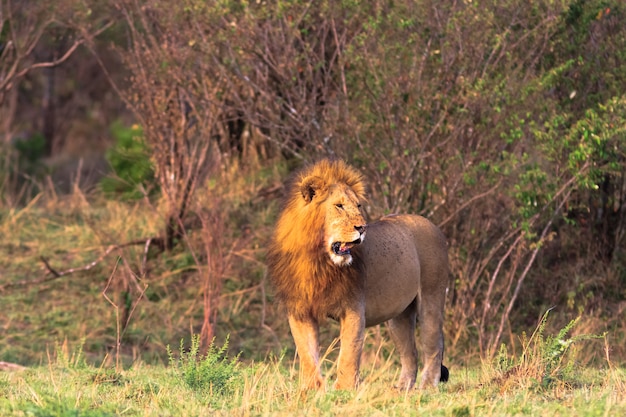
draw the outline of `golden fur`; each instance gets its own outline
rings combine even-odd
[[[418,314],[420,319],[424,369],[420,386],[432,386],[447,378],[447,370],[441,363],[443,355],[443,335],[442,328],[448,269],[446,241],[438,228],[421,216],[409,215],[389,216],[366,226],[361,206],[365,198],[365,187],[360,172],[341,161],[323,160],[299,173],[288,187],[286,201],[277,223],[268,251],[268,270],[278,298],[286,307],[290,326],[300,358],[302,383],[308,387],[321,387],[323,383],[319,367],[319,325],[328,317],[339,320],[341,345],[338,362],[337,388],[350,389],[357,384],[365,327],[388,321],[391,335],[401,356],[402,369],[400,379],[403,388],[410,388],[416,383],[417,355],[414,332]]]

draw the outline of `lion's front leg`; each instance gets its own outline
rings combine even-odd
[[[319,329],[317,321],[312,318],[298,319],[289,314],[289,323],[292,335],[294,339],[300,360],[300,385],[308,389],[316,389],[323,386],[323,381],[320,370],[319,359]]]
[[[337,380],[335,384],[335,389],[354,389],[358,383],[361,355],[364,339],[365,318],[363,306],[353,309],[348,309],[340,320],[340,350],[337,369]]]

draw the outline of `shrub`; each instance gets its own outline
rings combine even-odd
[[[150,157],[150,153],[143,136],[143,129],[139,126],[135,125],[128,127],[117,121],[112,124],[111,132],[115,140],[114,146],[106,152],[106,158],[114,172],[114,176],[104,178],[101,182],[102,189],[106,194],[116,197],[120,196],[125,199],[139,199],[146,193],[155,192],[158,188],[155,181],[154,170]]]
[[[205,355],[200,354],[200,335],[192,335],[191,344],[189,351],[185,352],[184,341],[181,340],[180,349],[180,357],[176,359],[169,347],[167,348],[170,365],[179,372],[184,382],[191,388],[196,391],[204,393],[208,392],[212,395],[225,395],[232,394],[237,386],[240,374],[237,358],[229,359],[226,352],[228,347],[228,339],[224,342],[223,346],[219,348],[212,341]]]
[[[523,379],[540,389],[547,389],[559,383],[566,383],[573,382],[576,365],[576,357],[572,352],[572,347],[579,342],[592,339],[603,338],[604,335],[592,335],[586,334],[570,336],[570,334],[580,320],[580,316],[572,320],[555,335],[545,336],[545,332],[549,310],[543,316],[535,331],[530,338],[522,337],[522,352],[519,358],[511,357],[508,352],[506,345],[502,344],[495,360],[496,367],[502,374],[503,378]]]
[[[17,139],[14,144],[14,146],[18,153],[20,160],[24,161],[31,164],[35,164],[39,160],[45,155],[45,147],[46,145],[44,136],[40,133],[36,133],[29,137],[22,139]]]

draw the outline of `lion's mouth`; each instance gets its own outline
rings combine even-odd
[[[335,242],[331,245],[332,251],[336,254],[341,256],[350,255],[350,249],[356,245],[361,243],[362,239],[361,237],[360,237],[355,240],[351,242]]]

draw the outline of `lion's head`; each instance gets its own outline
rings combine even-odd
[[[366,224],[361,207],[365,191],[360,173],[340,160],[333,161],[323,160],[312,167],[301,172],[296,178],[289,190],[288,201],[277,226],[275,242],[288,252],[320,249],[325,252],[332,262],[338,266],[346,266],[352,264],[351,248],[364,240],[366,231]],[[302,255],[309,256],[312,254],[308,253]]]

